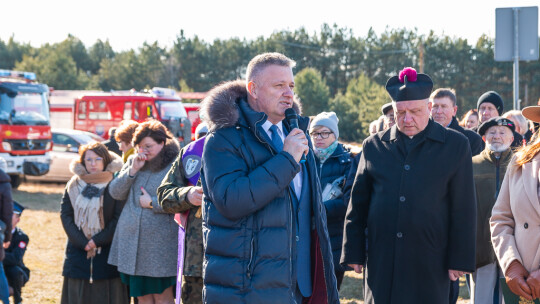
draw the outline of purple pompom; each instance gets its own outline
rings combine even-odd
[[[411,67],[405,67],[399,74],[399,81],[402,83],[404,83],[405,75],[407,76],[407,81],[410,82],[415,82],[417,79],[417,73],[415,69]]]

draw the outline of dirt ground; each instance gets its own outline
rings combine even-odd
[[[66,237],[59,217],[60,203],[64,189],[64,184],[43,184],[23,183],[18,189],[13,191],[13,198],[26,207],[19,225],[29,236],[30,240],[24,260],[26,265],[31,269],[31,276],[30,280],[23,289],[23,295],[24,303],[38,304],[53,303],[59,303],[63,279],[61,275],[66,241]],[[352,272],[347,272],[341,288],[341,302],[347,304],[358,304],[363,303],[362,296],[362,276]],[[469,294],[461,281],[460,304],[468,303]]]

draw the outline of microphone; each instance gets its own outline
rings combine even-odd
[[[295,128],[299,128],[298,123],[298,117],[294,109],[293,108],[289,108],[285,110],[285,113],[286,119],[291,128],[291,130]],[[306,162],[306,159],[305,154],[302,154],[302,156],[300,162],[301,164]]]

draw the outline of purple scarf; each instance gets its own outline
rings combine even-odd
[[[201,164],[201,159],[205,141],[205,136],[185,146],[182,158],[182,163],[184,171],[184,176],[188,179],[190,187],[191,186],[197,185],[200,176]],[[178,238],[178,253],[176,295],[176,304],[180,304],[181,302],[182,281],[183,273],[184,255],[185,231],[187,223],[187,218],[189,214],[189,209],[188,211],[181,213],[175,215],[175,219],[179,225]]]

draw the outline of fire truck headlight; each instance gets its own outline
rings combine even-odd
[[[7,142],[2,142],[2,148],[6,151],[11,151],[12,149],[11,144]]]

